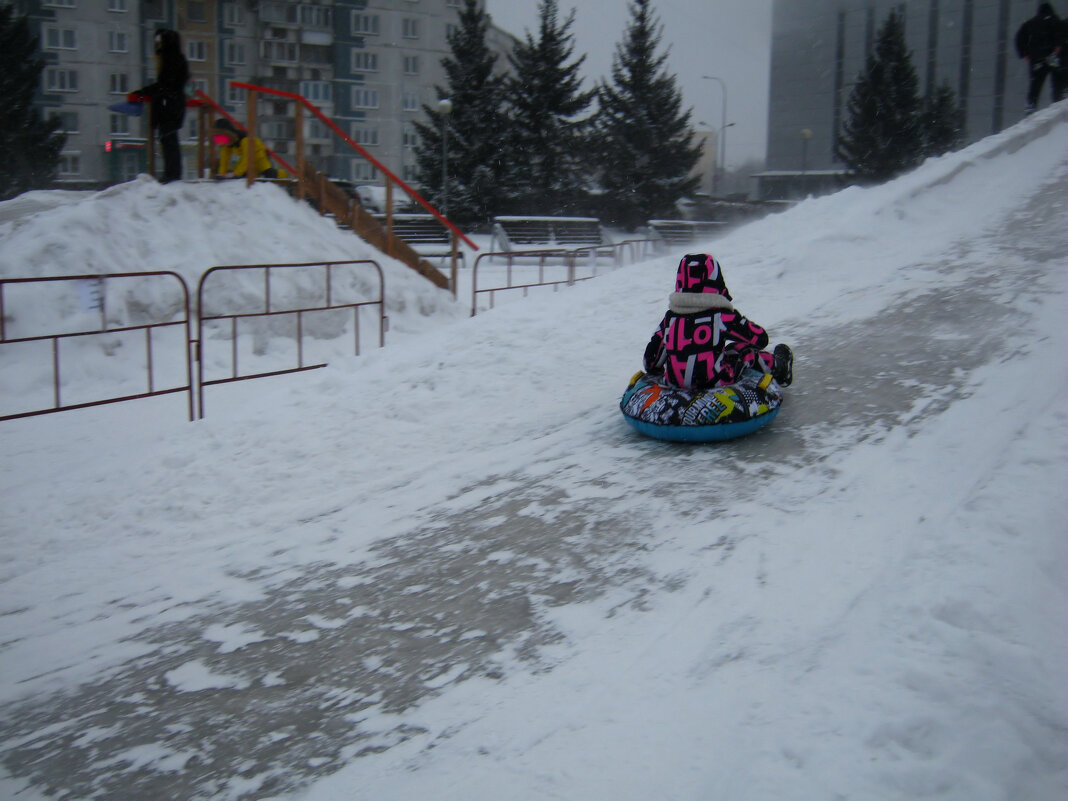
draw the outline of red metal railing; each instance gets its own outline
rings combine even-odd
[[[194,418],[193,397],[193,376],[189,348],[191,326],[189,292],[184,280],[176,273],[168,271],[138,272],[52,277],[0,279],[0,346],[50,341],[52,354],[52,405],[0,416],[0,420],[8,420],[187,391],[189,399],[189,420]],[[81,338],[127,333],[144,331],[145,341],[146,390],[76,403],[63,403],[61,343]],[[14,285],[55,284],[61,282],[81,282],[80,287],[90,287],[97,293],[93,302],[100,315],[99,326],[67,331],[53,331],[42,334],[9,337],[5,323],[4,292],[6,287]],[[109,325],[107,306],[107,283],[119,279],[148,279],[161,277],[175,280],[180,287],[182,316],[178,319],[157,320],[145,323]],[[158,390],[155,385],[153,332],[173,327],[184,327],[185,331],[181,341],[185,365],[186,383]],[[53,320],[59,328],[61,317]]]
[[[419,194],[351,138],[338,126],[313,104],[301,95],[243,82],[233,81],[231,86],[249,91],[250,119],[254,124],[255,93],[262,93],[285,98],[296,102],[297,116],[296,125],[298,162],[303,161],[303,122],[302,109],[308,110],[347,144],[386,176],[387,199],[386,209],[388,224],[391,229],[392,201],[392,185],[397,185],[430,213],[456,236],[474,250],[479,248],[465,234]],[[303,171],[298,171],[298,176],[303,175]]]
[[[198,404],[200,418],[204,418],[204,388],[208,386],[304,371],[325,367],[326,363],[304,364],[304,317],[309,313],[352,309],[354,320],[354,347],[356,356],[360,354],[360,331],[359,311],[361,307],[374,306],[378,308],[379,347],[383,347],[387,321],[384,308],[384,277],[380,266],[371,260],[218,266],[206,271],[198,284],[197,297],[198,319],[196,340]],[[296,366],[242,374],[239,363],[239,321],[257,318],[274,318],[289,314],[295,318]],[[222,311],[210,313],[205,312],[217,298],[206,294],[205,287],[211,278],[223,272],[263,270],[262,311]],[[271,278],[272,271],[297,269],[298,268],[323,268],[322,303],[286,308],[273,308]],[[378,281],[378,297],[371,300],[336,302],[333,277],[336,268],[366,264],[376,270]],[[230,321],[231,371],[227,378],[205,379],[205,340],[204,323],[214,321]],[[233,300],[231,292],[222,293],[223,303]]]
[[[194,94],[199,98],[198,159],[198,178],[202,175],[206,162],[215,160],[205,158],[205,148],[207,144],[206,131],[211,127],[208,123],[207,107],[209,107],[227,119],[239,129],[248,133],[246,126],[223,108],[213,99],[201,90],[195,90]],[[276,152],[265,145],[265,149],[275,161],[285,167],[291,176],[296,176],[296,169]],[[250,165],[253,177],[255,174],[255,165]],[[214,151],[213,145],[210,151]],[[250,158],[250,163],[254,160]]]

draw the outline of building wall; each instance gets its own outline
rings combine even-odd
[[[1019,26],[1037,11],[1035,0],[774,0],[768,133],[767,170],[780,172],[823,171],[845,169],[834,153],[836,133],[844,121],[850,92],[874,45],[877,32],[892,10],[904,11],[906,39],[918,77],[921,96],[942,83],[952,87],[965,110],[967,142],[975,141],[1013,124],[1023,118],[1027,80],[1026,65],[1016,57],[1012,41]],[[806,129],[813,133],[806,143],[800,132]]]
[[[128,140],[139,135],[139,122],[127,116],[109,111],[107,106],[124,99],[127,92],[140,87],[141,65],[141,37],[139,3],[135,0],[35,0],[13,3],[16,12],[30,14],[31,29],[39,38],[45,66],[42,76],[38,104],[44,116],[59,115],[67,135],[58,176],[60,182],[77,182],[89,176],[133,177],[139,168],[138,154],[124,149],[106,147],[108,142]]]
[[[71,124],[60,181],[69,184],[96,184],[127,180],[143,170],[147,119],[114,114],[106,107],[155,79],[153,35],[157,28],[173,28],[181,34],[194,87],[203,90],[239,120],[247,119],[247,93],[230,85],[235,80],[304,95],[389,170],[406,180],[414,180],[415,121],[424,117],[423,106],[437,103],[435,87],[447,85],[441,61],[448,53],[447,32],[458,24],[461,0],[85,0],[5,0],[31,17],[31,26],[42,42],[47,66],[38,103],[45,114],[59,114]],[[382,176],[316,119],[305,117],[305,152],[312,164],[334,177],[362,183],[381,183]],[[295,102],[261,96],[257,105],[257,133],[270,148],[289,160],[295,152]],[[197,114],[190,112],[182,130],[185,176],[196,177]],[[486,44],[501,53],[500,68],[508,68],[505,53],[516,41],[509,33],[490,27]],[[125,50],[110,50],[109,45],[119,33],[125,36]]]

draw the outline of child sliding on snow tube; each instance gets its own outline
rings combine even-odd
[[[679,265],[674,293],[669,297],[669,308],[645,351],[643,363],[646,374],[657,376],[667,385],[696,390],[733,384],[740,378],[744,370],[751,369],[771,375],[781,387],[789,386],[792,381],[793,351],[785,344],[776,345],[773,354],[763,350],[769,343],[767,331],[735,310],[719,263],[709,254],[685,255]]]

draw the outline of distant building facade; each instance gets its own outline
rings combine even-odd
[[[854,84],[874,46],[879,29],[893,10],[905,20],[906,43],[918,76],[921,97],[944,84],[954,90],[965,117],[968,144],[1017,123],[1024,115],[1028,68],[1015,54],[1014,39],[1018,27],[1037,12],[1038,2],[1032,0],[774,0],[766,170],[758,176],[760,199],[790,199],[839,187],[846,166],[835,156],[837,138],[847,117],[847,105]]]
[[[408,182],[415,178],[415,121],[423,118],[423,106],[437,103],[435,87],[447,85],[441,60],[449,54],[447,34],[458,26],[462,0],[67,0],[0,0],[29,16],[46,61],[38,103],[44,115],[60,115],[67,138],[60,166],[59,183],[71,186],[93,186],[128,180],[145,169],[146,119],[110,112],[107,107],[154,80],[153,34],[160,27],[179,31],[191,71],[191,88],[203,91],[239,120],[247,116],[247,93],[230,82],[255,84],[304,96],[387,168]],[[360,183],[382,182],[376,170],[318,120],[305,115],[305,154],[313,164],[332,177]],[[295,153],[295,101],[261,95],[257,107],[257,132],[267,146],[287,159]],[[182,131],[185,177],[196,177],[197,114],[189,113]],[[499,68],[507,69],[507,56],[517,40],[508,33],[491,27],[486,43],[499,54]]]

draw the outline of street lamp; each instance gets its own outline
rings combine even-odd
[[[725,82],[717,76],[705,75],[702,78],[716,81],[720,84],[722,91],[721,121],[719,142],[720,154],[719,160],[721,169],[725,169],[725,156],[726,152],[725,143],[725,131],[728,126],[727,121],[727,87]],[[714,173],[713,190],[713,195],[716,195],[716,173]]]
[[[448,150],[447,141],[448,117],[451,113],[453,108],[452,100],[444,98],[437,103],[437,110],[441,116],[442,126],[442,215],[447,217],[447,183],[448,173],[447,168]]]

